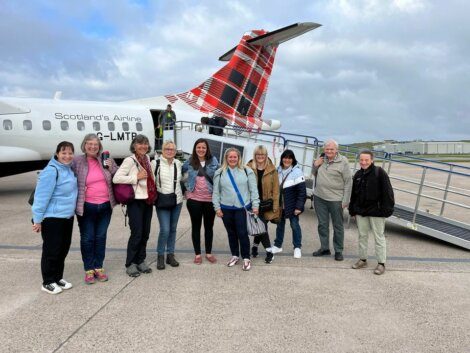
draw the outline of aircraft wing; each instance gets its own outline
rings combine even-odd
[[[253,45],[257,45],[268,46],[278,45],[286,41],[296,37],[316,28],[320,27],[321,25],[316,23],[310,22],[306,22],[304,23],[298,23],[290,25],[274,31],[269,32],[263,35],[247,40],[247,42]],[[229,61],[236,49],[236,47],[233,48],[219,58],[220,61]]]

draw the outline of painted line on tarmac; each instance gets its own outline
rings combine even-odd
[[[387,261],[402,261],[425,262],[432,262],[455,263],[470,263],[470,258],[441,258],[419,257],[391,256],[387,257]],[[21,250],[36,251],[43,249],[39,246],[32,246],[10,245],[0,245],[0,249],[11,250]],[[175,253],[184,254],[194,254],[194,249],[180,249],[175,251]],[[125,248],[106,248],[106,251],[111,252],[125,252],[128,250]],[[213,251],[214,254],[223,255],[231,255],[230,251]],[[289,253],[279,253],[275,256],[293,256],[293,253],[287,252]],[[357,255],[342,255],[348,259],[353,259],[357,258]],[[77,247],[71,247],[69,251],[77,252],[81,249]],[[150,253],[156,253],[155,249],[148,249],[147,251]],[[312,257],[309,252],[302,257]],[[260,250],[260,256],[264,256],[264,250]],[[375,256],[370,256],[369,259],[375,259]],[[333,257],[332,255],[327,257]]]

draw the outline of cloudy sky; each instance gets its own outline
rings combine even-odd
[[[344,0],[198,1],[180,0],[62,1],[30,0],[17,7],[17,2],[0,0],[0,96],[51,98],[55,91],[63,91],[63,99],[118,101],[182,92],[198,85],[223,65],[217,58],[236,45],[244,32],[253,29],[273,30],[298,22],[318,22],[322,27],[281,45],[278,51],[263,114],[265,118],[280,119],[285,131],[308,134],[323,139],[333,137],[344,143],[388,139],[424,139],[447,140],[470,139],[470,101],[467,97],[470,85],[470,2],[463,0]]]

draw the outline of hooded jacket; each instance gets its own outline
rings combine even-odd
[[[290,218],[294,216],[294,212],[296,209],[302,212],[304,211],[304,206],[306,199],[306,189],[305,178],[302,171],[298,165],[284,169],[279,166],[277,170],[279,175],[280,193],[281,202],[284,212],[284,218]]]
[[[393,214],[394,208],[394,192],[388,176],[382,168],[376,167],[373,163],[366,169],[361,169],[356,172],[353,178],[353,184],[351,198],[349,206],[349,212],[351,216],[358,215],[366,217],[389,217]]]
[[[34,202],[32,206],[33,220],[34,223],[41,223],[44,219],[49,217],[58,218],[70,218],[74,216],[77,198],[77,179],[71,168],[71,164],[67,165],[59,162],[53,157],[39,175],[34,197]]]
[[[259,195],[260,201],[271,199],[273,200],[273,210],[263,213],[262,217],[267,221],[270,220],[274,220],[279,218],[281,213],[281,209],[279,206],[279,184],[278,173],[274,165],[269,157],[267,159],[267,164],[262,177],[262,194]],[[252,169],[256,178],[257,186],[258,184],[258,177],[256,163],[254,160],[250,160],[246,166]]]

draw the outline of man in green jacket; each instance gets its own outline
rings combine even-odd
[[[344,243],[343,209],[348,206],[351,194],[352,184],[352,176],[348,159],[338,153],[338,143],[333,140],[327,140],[324,144],[324,152],[318,159],[314,161],[313,169],[313,173],[315,177],[314,200],[315,211],[318,219],[318,232],[321,244],[321,248],[313,253],[313,256],[320,256],[331,255],[329,247],[329,226],[330,216],[332,221],[334,230],[333,241],[336,261],[343,261],[344,258],[342,254]]]

